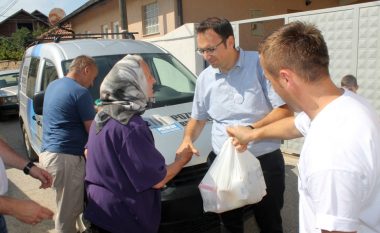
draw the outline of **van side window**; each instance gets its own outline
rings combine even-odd
[[[47,90],[46,89],[49,83],[53,81],[58,78],[58,75],[55,67],[53,63],[52,62],[47,60],[44,65],[43,70],[41,84],[41,91]]]
[[[35,86],[37,75],[39,64],[40,59],[38,58],[32,58],[31,61],[28,75],[27,82],[27,89],[26,93],[29,98],[33,98],[33,97],[35,90]]]
[[[176,66],[172,64],[177,62],[173,60],[172,61],[158,57],[154,57],[153,60],[154,66],[157,73],[157,78],[160,85],[168,87],[178,92],[183,93],[194,93],[195,84],[191,82],[185,74],[186,71],[180,70],[178,69],[179,65]]]

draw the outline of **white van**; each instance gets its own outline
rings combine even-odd
[[[82,54],[91,56],[95,59],[99,69],[99,74],[90,90],[94,100],[99,99],[99,87],[103,79],[116,62],[127,54],[138,54],[142,56],[149,66],[156,80],[155,91],[155,103],[144,113],[143,118],[149,123],[155,139],[156,146],[164,156],[167,164],[174,162],[176,150],[182,140],[184,129],[190,116],[191,109],[194,92],[196,77],[174,57],[169,53],[151,43],[126,39],[115,40],[99,39],[80,39],[67,41],[38,44],[27,49],[24,56],[20,72],[19,93],[19,117],[28,157],[32,160],[37,160],[41,149],[42,131],[42,112],[41,101],[45,90],[50,82],[65,75],[68,71],[69,65],[74,58]],[[196,144],[201,156],[193,158],[185,168],[170,182],[162,190],[162,223],[159,232],[211,232],[218,224],[214,216],[203,214],[202,201],[197,187],[208,168],[205,162],[211,149],[210,134],[211,122],[206,125]]]

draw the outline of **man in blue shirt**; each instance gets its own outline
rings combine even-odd
[[[89,129],[95,114],[92,97],[88,89],[93,83],[98,73],[98,69],[94,59],[90,57],[82,55],[74,59],[70,66],[68,74],[64,77],[50,83],[45,93],[43,108],[43,131],[42,152],[40,156],[40,162],[53,176],[53,188],[56,192],[57,214],[55,220],[55,228],[58,233],[76,233],[76,222],[79,216],[83,211],[84,185],[85,168],[84,151],[84,147],[87,141]]]
[[[235,47],[235,40],[232,27],[228,20],[213,17],[201,22],[197,30],[198,51],[210,65],[200,74],[196,85],[191,118],[185,130],[183,142],[177,150],[177,154],[187,153],[198,154],[198,150],[194,147],[193,143],[198,137],[209,118],[213,119],[212,134],[212,142],[213,150],[207,161],[211,163],[228,137],[226,129],[230,125],[245,124],[252,128],[263,126],[293,114],[279,96],[275,93],[270,84],[264,77],[257,52],[244,51]],[[253,209],[258,224],[262,232],[282,232],[281,210],[283,206],[283,195],[285,187],[285,175],[284,160],[281,153],[279,140],[267,140],[249,144],[248,150],[259,159],[267,187],[267,194],[260,203],[221,213],[220,218],[223,232],[244,233],[244,209],[249,208]]]

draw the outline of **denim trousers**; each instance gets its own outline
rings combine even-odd
[[[260,162],[267,188],[267,195],[259,202],[255,204],[246,206],[219,214],[221,229],[221,233],[244,233],[244,213],[247,211],[252,211],[255,217],[261,233],[283,233],[281,211],[284,202],[285,180],[285,164],[283,156],[279,149],[272,152],[257,157]],[[211,165],[216,156],[216,153],[211,152],[208,158],[207,162],[209,166]]]

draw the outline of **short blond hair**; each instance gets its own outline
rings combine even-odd
[[[273,33],[261,43],[259,47],[260,59],[263,66],[272,76],[277,77],[280,69],[290,69],[309,82],[316,81],[320,77],[328,75],[329,58],[327,46],[321,33],[314,25],[297,21],[285,25]]]

